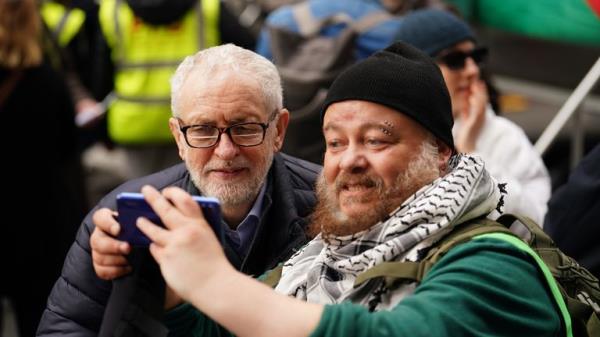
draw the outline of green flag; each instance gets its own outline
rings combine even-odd
[[[595,46],[600,46],[600,0],[446,0],[450,3],[456,5],[467,20],[479,22],[483,25],[532,37]]]

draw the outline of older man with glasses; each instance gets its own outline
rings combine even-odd
[[[459,152],[474,154],[484,159],[488,171],[501,182],[505,182],[508,194],[505,199],[505,211],[529,216],[541,225],[547,210],[547,202],[551,193],[550,177],[542,160],[521,128],[509,120],[495,114],[490,104],[486,86],[481,77],[481,66],[487,55],[487,49],[477,45],[476,37],[467,24],[449,12],[437,9],[425,9],[415,11],[406,16],[396,35],[397,39],[408,43],[422,50],[435,60],[440,68],[449,91],[455,123],[453,132],[456,148]]]
[[[147,248],[137,248],[114,238],[121,228],[115,217],[116,195],[121,192],[139,192],[142,186],[151,185],[159,189],[175,185],[191,194],[216,197],[220,200],[225,229],[224,250],[231,264],[246,274],[259,275],[287,258],[307,241],[305,233],[305,217],[310,214],[316,199],[312,189],[321,167],[280,153],[290,113],[283,108],[280,78],[274,65],[264,58],[250,51],[231,45],[225,45],[204,50],[182,62],[172,80],[172,117],[169,125],[184,164],[126,183],[107,195],[85,219],[66,260],[62,275],[55,285],[39,328],[38,335],[69,335],[86,336],[107,335],[165,336],[167,332],[160,321],[165,307],[171,308],[180,300],[166,290],[158,269],[148,254]]]

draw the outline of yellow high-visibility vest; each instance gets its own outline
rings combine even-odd
[[[109,109],[107,117],[108,132],[111,139],[119,144],[145,144],[174,142],[167,123],[171,115],[170,102],[170,79],[179,63],[187,56],[191,55],[202,49],[218,45],[221,41],[218,29],[219,7],[219,0],[199,0],[195,6],[177,22],[167,25],[152,25],[144,23],[140,18],[135,16],[130,7],[123,0],[103,0],[100,6],[99,19],[104,36],[111,49],[111,56],[116,68],[114,88],[116,99]]]
[[[84,10],[77,8],[65,7],[64,5],[53,1],[44,1],[39,9],[42,17],[52,34],[61,47],[67,46],[74,36],[79,32],[85,21],[86,16]]]

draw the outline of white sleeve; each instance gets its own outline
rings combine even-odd
[[[476,150],[474,154],[482,157],[490,174],[500,183],[506,183],[507,194],[504,198],[504,212],[521,214],[529,217],[542,226],[544,217],[547,211],[547,205],[551,192],[551,183],[549,175],[540,155],[535,150],[531,143],[521,128],[507,119],[497,116],[490,109],[491,115],[486,113],[486,121],[476,145]]]

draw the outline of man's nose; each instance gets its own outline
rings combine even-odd
[[[350,145],[344,152],[341,159],[340,164],[340,168],[345,171],[352,173],[357,173],[362,171],[366,169],[368,165],[368,162],[366,158],[363,150],[358,146],[354,145]]]
[[[239,146],[233,143],[231,139],[227,133],[222,133],[220,139],[215,148],[214,153],[216,155],[221,159],[228,160],[234,158],[239,152]]]

